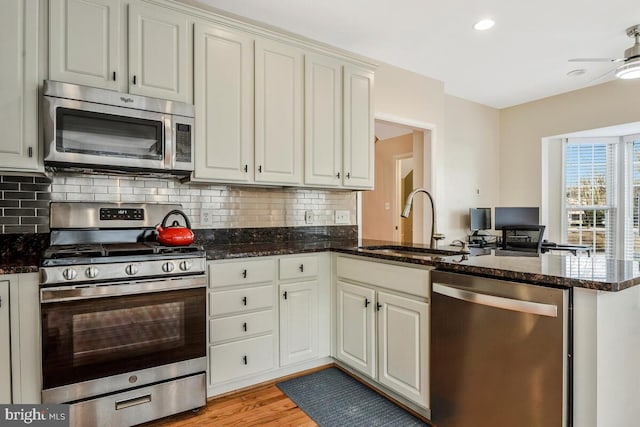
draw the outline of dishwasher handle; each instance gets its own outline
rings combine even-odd
[[[474,292],[452,287],[438,283],[433,283],[433,292],[442,295],[468,302],[478,304],[509,310],[537,315],[552,317],[558,317],[558,307],[555,305],[526,301],[490,295]]]

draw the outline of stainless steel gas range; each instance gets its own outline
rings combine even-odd
[[[42,399],[44,403],[70,403],[71,424],[77,426],[128,426],[203,406],[206,402],[205,372],[206,368],[206,254],[201,246],[163,246],[157,243],[155,228],[171,210],[180,209],[180,205],[52,202],[50,208],[51,246],[44,253],[41,269],[40,300],[41,304],[43,384]]]

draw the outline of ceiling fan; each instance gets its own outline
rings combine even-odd
[[[627,28],[626,33],[629,37],[633,37],[635,41],[634,45],[624,51],[624,58],[612,59],[614,58],[576,58],[568,60],[571,62],[625,62],[622,64],[593,80],[598,80],[615,71],[615,77],[623,79],[631,79],[640,78],[640,24]]]

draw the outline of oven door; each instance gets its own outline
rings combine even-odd
[[[45,390],[63,386],[203,357],[206,355],[206,290],[203,277],[201,287],[171,290],[161,290],[173,282],[179,283],[180,279],[141,283],[142,293],[130,292],[109,296],[110,285],[77,289],[91,295],[90,289],[95,289],[94,297],[77,299],[74,295],[73,289],[65,291],[60,288],[60,298],[42,299],[41,309],[42,317],[43,385]],[[119,283],[113,285],[115,290],[125,287],[137,287],[138,283],[128,284]],[[48,291],[51,296],[55,291]]]
[[[171,115],[76,100],[44,96],[45,136],[45,163],[109,166],[163,170],[169,162],[171,155]]]

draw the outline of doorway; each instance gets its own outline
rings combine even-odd
[[[363,192],[361,198],[361,236],[365,239],[382,240],[409,243],[424,243],[427,230],[424,224],[430,224],[430,215],[425,222],[425,213],[430,214],[421,201],[417,200],[412,209],[409,218],[405,219],[400,216],[407,196],[416,187],[430,187],[424,183],[430,183],[431,169],[424,160],[426,151],[430,154],[431,131],[413,126],[385,120],[375,119],[375,177],[374,190]]]

